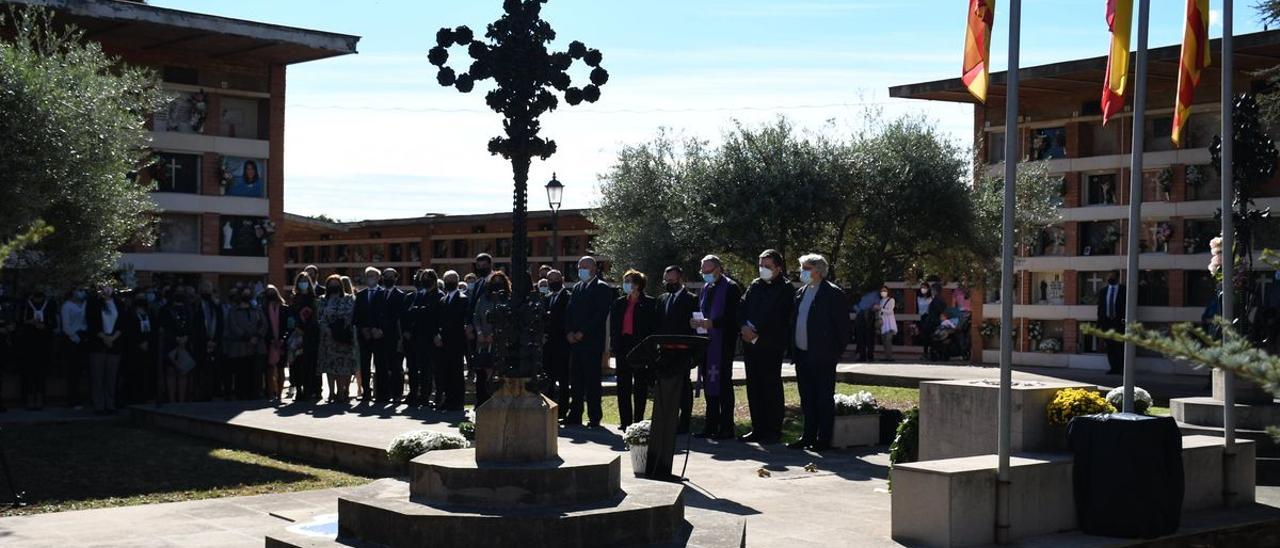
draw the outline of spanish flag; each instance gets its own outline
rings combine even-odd
[[[1199,82],[1202,70],[1210,65],[1210,55],[1208,35],[1208,25],[1209,17],[1208,0],[1187,0],[1186,16],[1184,27],[1184,40],[1182,46],[1176,100],[1171,137],[1175,146],[1181,146],[1184,128],[1189,117],[1195,89]]]
[[[989,78],[990,40],[995,10],[995,0],[969,0],[969,7],[963,64],[962,81],[974,97],[985,104]]]
[[[1129,69],[1130,45],[1133,0],[1107,0],[1106,11],[1106,20],[1112,36],[1104,86],[1101,98],[1101,105],[1103,125],[1107,123],[1112,116],[1121,111],[1124,105],[1124,94],[1126,89]]]

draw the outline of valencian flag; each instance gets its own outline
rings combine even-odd
[[[1189,117],[1195,88],[1199,82],[1202,70],[1210,65],[1210,56],[1208,34],[1208,25],[1209,17],[1208,0],[1187,0],[1183,42],[1181,53],[1176,100],[1171,138],[1175,146],[1181,146],[1183,130]]]
[[[989,78],[990,40],[995,8],[995,0],[969,0],[969,7],[963,64],[962,81],[973,96],[985,104]]]
[[[1111,117],[1123,109],[1129,69],[1130,43],[1133,0],[1107,0],[1106,11],[1106,19],[1109,29],[1112,34],[1109,56],[1101,99],[1101,105],[1103,125],[1107,123]]]

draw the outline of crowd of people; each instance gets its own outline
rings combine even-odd
[[[59,301],[38,288],[19,301],[0,290],[0,354],[19,370],[26,407],[42,408],[50,364],[62,363],[72,407],[90,403],[97,413],[112,413],[131,403],[267,399],[330,404],[373,403],[462,411],[469,378],[479,405],[494,391],[498,361],[491,310],[510,302],[513,282],[482,253],[469,274],[420,269],[403,286],[396,269],[366,268],[358,290],[350,277],[322,274],[314,264],[298,272],[288,295],[273,285],[233,285],[220,296],[211,283],[120,289],[111,283],[71,290]],[[706,416],[700,437],[727,439],[735,437],[733,367],[736,355],[744,360],[752,431],[742,439],[767,444],[781,442],[784,411],[782,363],[789,358],[795,365],[805,422],[804,436],[791,446],[822,450],[830,445],[836,366],[852,336],[860,359],[874,360],[876,344],[883,345],[883,359],[892,359],[897,305],[887,286],[852,303],[841,288],[827,280],[829,265],[820,254],[801,257],[793,281],[781,252],[766,249],[758,258],[758,276],[745,285],[727,274],[720,258],[709,254],[700,263],[698,291],[691,291],[682,267],[666,267],[659,290],[651,290],[644,272],[626,270],[617,289],[605,280],[594,257],[584,257],[577,263],[576,284],[567,285],[564,273],[544,265],[538,272],[536,287],[546,313],[542,390],[558,403],[563,426],[602,426],[602,370],[612,356],[621,429],[645,418],[652,379],[627,358],[632,349],[650,335],[704,335],[710,341],[681,397],[680,431],[688,433],[695,394],[706,399]],[[956,328],[966,313],[945,307],[934,284],[925,282],[917,299],[925,341]],[[956,304],[967,303],[967,293],[956,291]]]

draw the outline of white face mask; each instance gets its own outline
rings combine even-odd
[[[812,272],[808,270],[805,270],[800,272],[800,278],[802,282],[807,285],[811,285],[813,282],[813,277]]]
[[[622,285],[622,290],[624,294],[631,294],[634,288],[633,284],[630,282],[624,282]]]
[[[774,277],[774,270],[764,267],[759,267],[759,276],[762,280],[766,281],[771,281]]]

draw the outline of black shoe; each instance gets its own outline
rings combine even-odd
[[[712,436],[711,439],[719,441],[735,439],[735,434],[731,431],[725,431]]]
[[[600,429],[602,428],[599,422],[592,422],[588,423],[587,428],[593,430]]]
[[[808,445],[805,449],[814,452],[819,453],[831,450],[832,446],[827,442],[819,442]]]
[[[811,440],[807,440],[803,438],[787,444],[786,447],[790,449],[804,449],[813,443]]]
[[[780,443],[780,436],[757,436],[753,441],[762,446],[775,445]]]
[[[745,435],[738,437],[738,441],[745,443],[755,442],[759,440],[759,437],[754,431]]]
[[[564,419],[560,420],[560,426],[565,428],[576,427],[581,427],[582,425],[581,421],[575,421]]]

